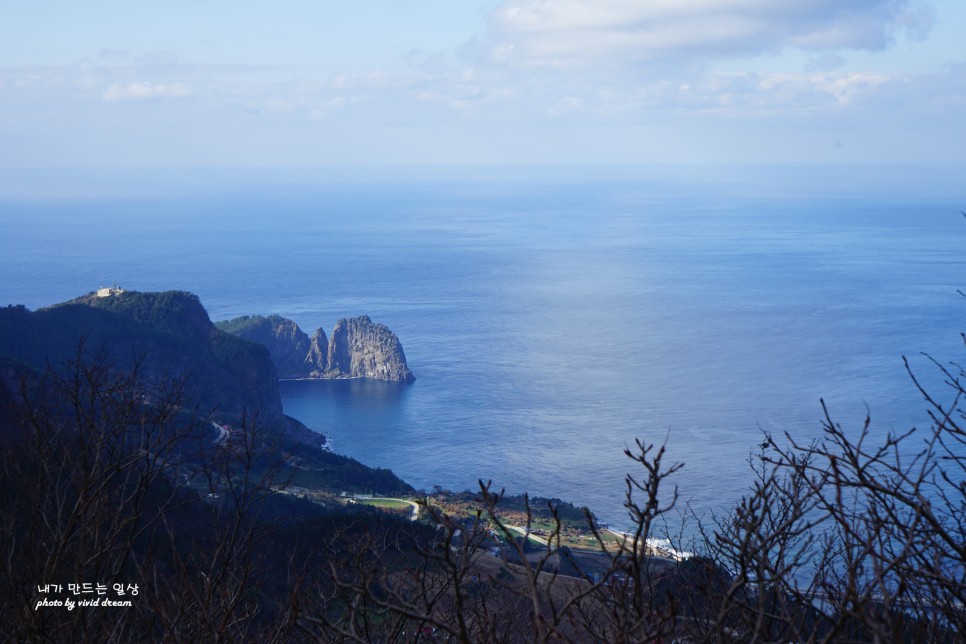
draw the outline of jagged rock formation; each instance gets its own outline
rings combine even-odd
[[[404,351],[397,337],[385,325],[373,323],[368,316],[361,316],[356,318],[339,320],[334,329],[328,347],[328,364],[327,377],[342,378],[369,378],[393,381],[411,382],[414,378],[406,363]]]
[[[246,316],[215,324],[219,329],[263,345],[269,349],[280,378],[318,378],[322,379],[363,378],[403,382],[410,382],[415,379],[408,367],[402,346],[396,335],[384,325],[373,323],[368,316],[339,320],[329,339],[321,328],[317,329],[311,339],[292,321],[276,315],[268,316]]]
[[[328,351],[329,341],[325,333],[322,328],[318,328],[311,338],[309,352],[304,361],[311,366],[309,377],[316,378],[322,378],[327,370],[328,366]]]

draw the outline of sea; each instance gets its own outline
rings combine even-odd
[[[858,432],[868,414],[874,436],[929,426],[927,407],[905,366],[944,401],[951,398],[935,365],[962,361],[966,310],[966,169],[958,166],[852,165],[374,168],[0,169],[0,303],[39,308],[110,285],[144,291],[179,289],[197,293],[214,321],[246,314],[278,314],[293,319],[310,335],[318,326],[329,332],[339,318],[366,314],[398,334],[417,380],[410,385],[360,380],[281,382],[284,411],[330,438],[333,450],[392,471],[417,488],[477,489],[481,481],[508,492],[558,498],[588,507],[616,529],[627,525],[625,476],[641,479],[644,470],[623,453],[637,444],[665,446],[664,464],[684,464],[666,483],[664,499],[677,487],[678,504],[706,517],[726,511],[754,482],[750,463],[766,433],[804,445],[822,435],[823,400],[833,420],[849,432]]]

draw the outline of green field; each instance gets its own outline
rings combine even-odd
[[[372,498],[374,499],[357,499],[356,502],[362,504],[370,505],[382,508],[391,509],[411,509],[411,504],[405,501],[393,499]]]

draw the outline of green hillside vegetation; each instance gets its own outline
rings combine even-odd
[[[66,303],[71,304],[77,303],[112,312],[150,328],[188,341],[205,342],[215,335],[212,330],[213,326],[206,311],[197,296],[189,292],[172,290],[164,292],[149,292],[125,291],[106,297],[99,297],[95,294],[90,294]]]
[[[245,315],[233,319],[215,322],[216,328],[230,334],[237,335],[242,334],[248,330],[261,325],[267,322],[271,322],[272,318],[278,318],[278,316]]]

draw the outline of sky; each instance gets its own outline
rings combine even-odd
[[[34,0],[4,5],[0,21],[0,168],[210,166],[373,166],[787,162],[911,162],[960,164],[966,159],[966,4],[961,0],[373,0],[282,0],[272,3],[250,0]]]

